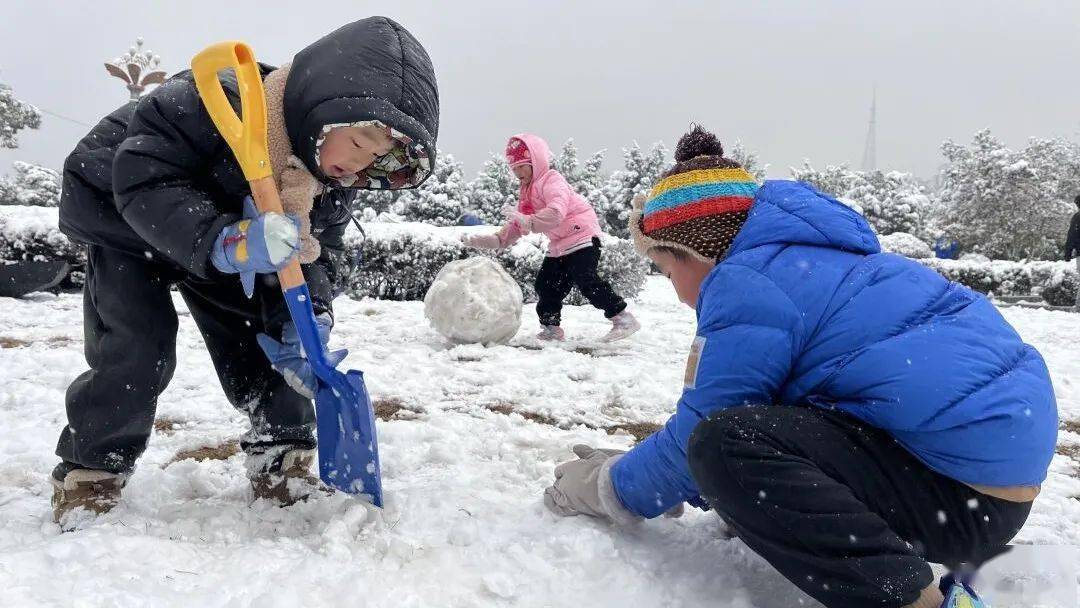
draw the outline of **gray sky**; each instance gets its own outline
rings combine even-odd
[[[1077,136],[1080,126],[1080,2],[944,0],[883,3],[863,0],[665,2],[560,0],[527,3],[460,0],[451,2],[370,1],[115,1],[5,0],[0,21],[0,76],[22,99],[81,122],[94,123],[127,99],[122,82],[106,75],[101,63],[122,54],[140,34],[170,72],[185,68],[192,55],[209,43],[231,38],[250,42],[262,62],[287,62],[296,51],[345,22],[374,14],[390,15],[411,30],[427,48],[435,63],[442,100],[440,148],[464,161],[468,177],[516,131],[532,130],[556,145],[573,136],[583,156],[603,147],[620,159],[622,147],[635,140],[645,145],[661,139],[671,146],[692,120],[716,132],[729,149],[737,137],[769,163],[772,177],[787,177],[787,168],[809,158],[817,165],[861,161],[872,86],[878,84],[878,166],[931,175],[942,161],[937,147],[945,137],[968,141],[977,128],[990,127],[1011,146],[1022,146],[1028,136]],[[20,150],[0,152],[0,172],[18,158],[56,168],[87,128],[46,115],[41,130],[22,134]]]

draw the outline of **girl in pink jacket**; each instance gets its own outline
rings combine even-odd
[[[510,166],[520,181],[520,201],[516,207],[508,205],[502,210],[507,222],[496,234],[464,236],[463,243],[474,248],[502,249],[510,246],[523,235],[538,232],[545,234],[550,242],[547,255],[539,271],[535,285],[539,300],[536,308],[543,329],[537,336],[542,340],[563,340],[565,336],[560,326],[562,302],[575,285],[594,307],[601,309],[614,326],[603,339],[609,341],[623,339],[640,329],[640,324],[626,308],[626,303],[597,272],[600,255],[600,229],[597,217],[589,202],[571,188],[563,176],[550,167],[551,154],[547,143],[535,134],[523,133],[509,139],[505,153]]]

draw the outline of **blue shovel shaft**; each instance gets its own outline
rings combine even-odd
[[[354,370],[342,373],[329,364],[326,351],[320,339],[308,288],[306,283],[284,291],[285,300],[308,361],[319,381],[314,403],[316,407],[320,477],[328,485],[348,493],[368,495],[374,505],[381,507],[383,500],[374,414],[361,372]]]

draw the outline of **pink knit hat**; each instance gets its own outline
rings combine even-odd
[[[505,152],[506,159],[511,167],[526,164],[531,164],[531,156],[527,145],[521,140],[517,138],[511,138],[508,143]]]

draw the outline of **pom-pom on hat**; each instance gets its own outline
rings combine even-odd
[[[716,136],[697,125],[680,138],[675,153],[676,163],[652,189],[648,196],[635,199],[629,227],[637,250],[643,254],[658,247],[675,249],[703,261],[716,262],[724,257],[732,242],[745,221],[758,187],[754,177],[734,161],[723,156],[723,148]]]
[[[531,156],[528,147],[522,140],[515,137],[510,139],[505,150],[505,156],[507,161],[511,167],[526,164],[531,164]]]

